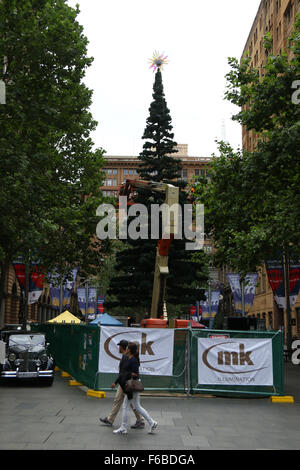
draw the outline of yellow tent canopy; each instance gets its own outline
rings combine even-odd
[[[70,312],[66,310],[66,311],[62,313],[56,317],[48,321],[50,324],[50,322],[63,323],[80,323],[80,320],[71,313]]]

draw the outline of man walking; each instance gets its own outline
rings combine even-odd
[[[107,425],[112,426],[117,415],[123,403],[124,397],[124,392],[119,384],[114,400],[112,409],[110,413],[107,417],[103,418],[99,418],[101,422]],[[122,357],[119,364],[119,378],[124,372],[124,367],[129,358],[125,353],[126,349],[128,345],[128,341],[123,339],[118,343],[120,355],[122,353]],[[131,406],[136,417],[136,423],[130,427],[136,429],[145,427],[145,422],[143,417],[139,413],[135,411],[131,404]],[[118,381],[118,378],[111,386],[112,390],[115,388]]]

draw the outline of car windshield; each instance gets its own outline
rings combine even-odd
[[[45,343],[45,337],[42,335],[33,335],[27,334],[29,335],[11,335],[9,338],[9,344],[10,346],[15,345],[26,345],[31,346],[44,345]]]

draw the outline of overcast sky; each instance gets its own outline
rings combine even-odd
[[[189,155],[208,157],[217,150],[215,139],[225,139],[236,148],[241,145],[241,127],[230,118],[238,109],[223,99],[226,84],[225,75],[229,71],[228,57],[240,58],[261,0],[79,0],[68,0],[70,7],[79,4],[81,12],[78,18],[89,41],[88,55],[95,57],[84,82],[94,91],[91,111],[98,124],[97,131],[91,135],[96,147],[103,147],[109,155],[138,155],[143,145],[142,137],[152,98],[154,74],[148,61],[156,50],[168,56],[169,63],[162,70],[165,95],[171,113],[175,142],[188,145]]]

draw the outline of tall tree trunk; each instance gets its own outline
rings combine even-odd
[[[5,258],[0,264],[0,327],[3,326],[5,318],[5,306],[4,302],[5,296],[5,286],[6,276],[7,270],[9,266],[9,262],[7,258]]]
[[[27,262],[25,265],[25,282],[24,301],[24,308],[23,315],[22,328],[25,329],[26,329],[26,327],[28,319],[28,301],[29,289],[30,269],[30,263]]]

